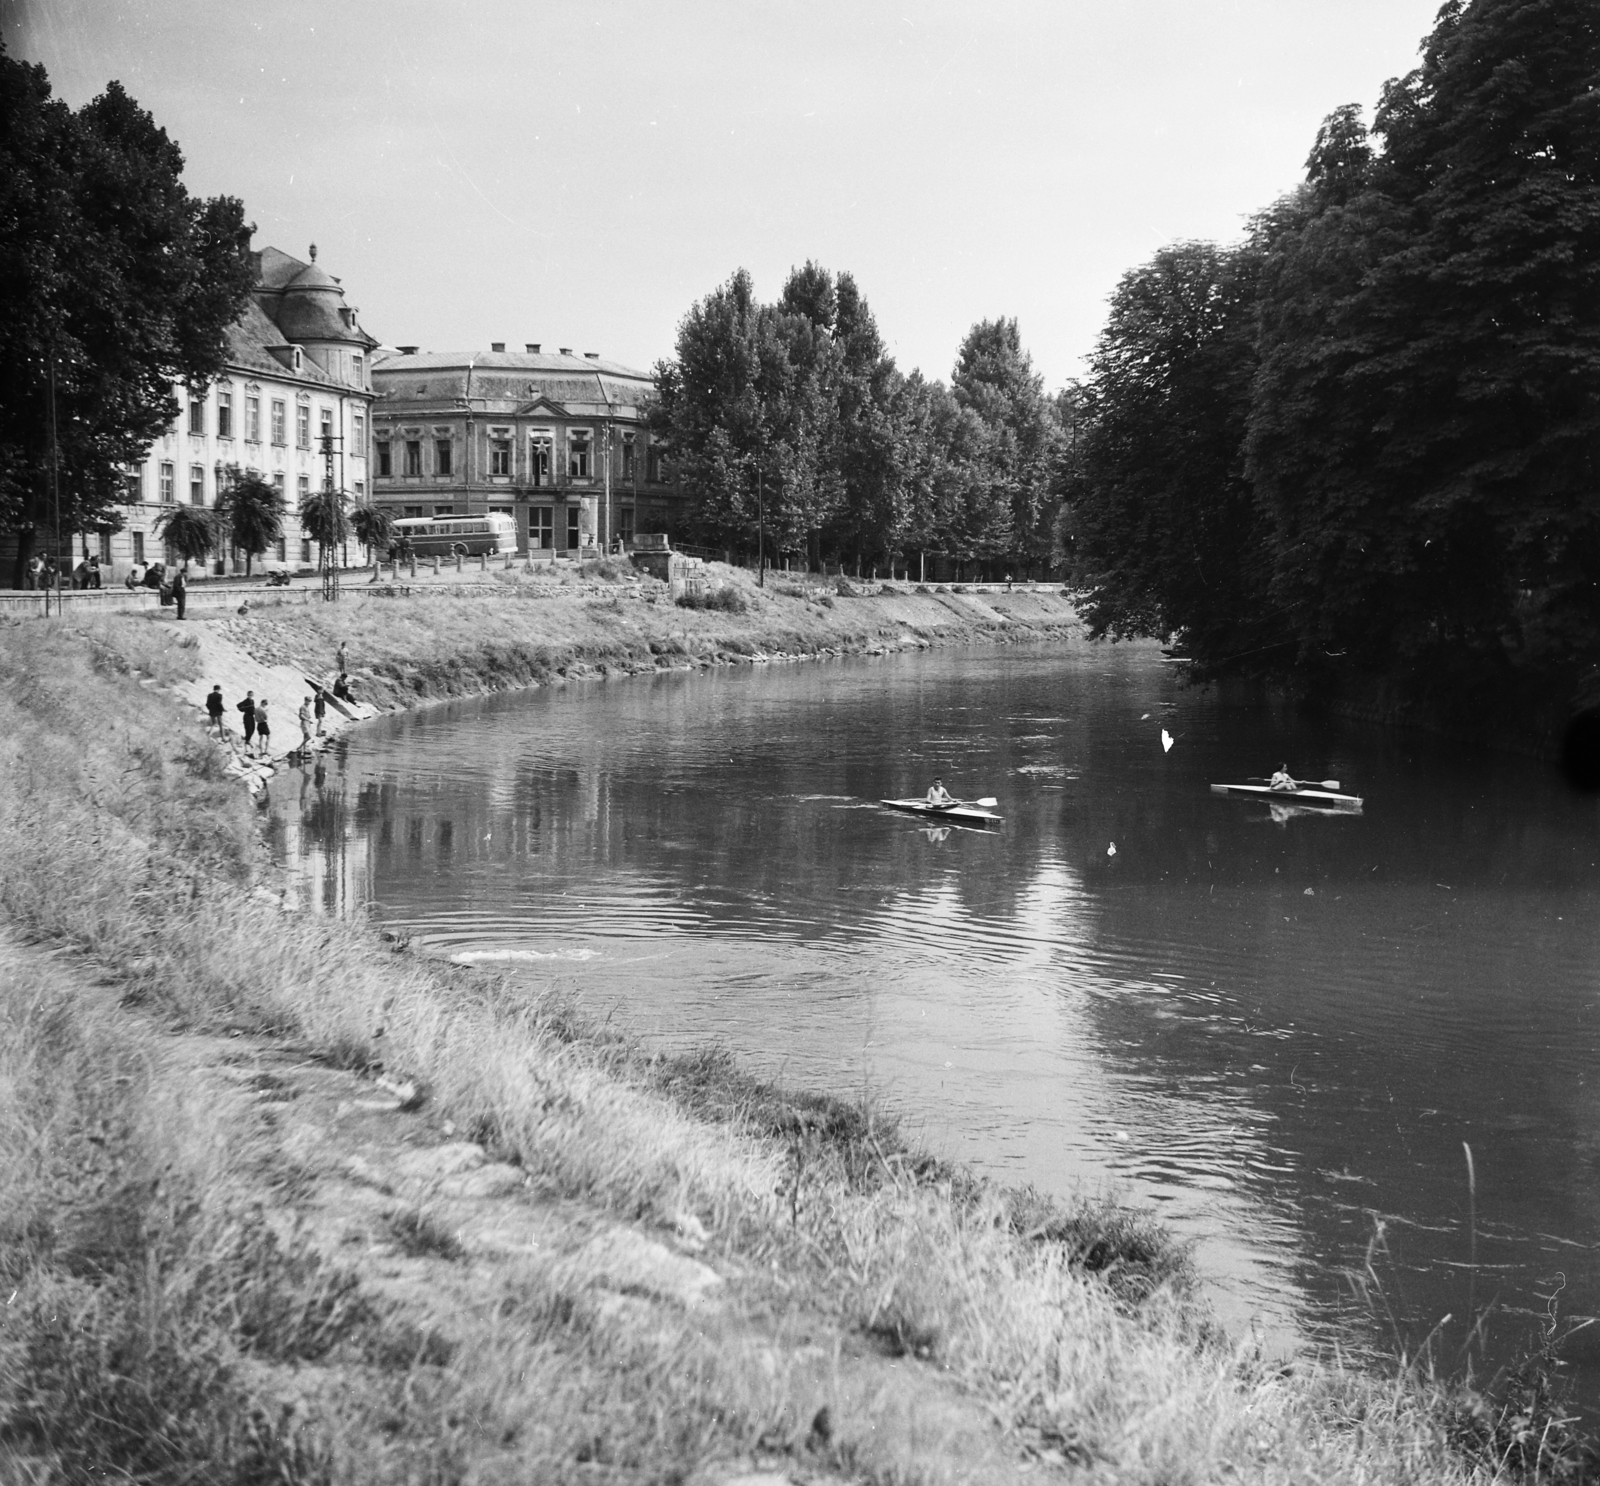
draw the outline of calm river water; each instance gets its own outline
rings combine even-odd
[[[1415,1344],[1449,1314],[1435,1345],[1441,1363],[1459,1361],[1467,1316],[1491,1306],[1490,1361],[1523,1337],[1554,1294],[1563,1320],[1600,1312],[1600,814],[1540,763],[1459,751],[1432,738],[1312,721],[1256,696],[1186,688],[1152,647],[964,651],[590,683],[435,708],[374,723],[271,790],[277,843],[310,907],[339,912],[364,903],[438,953],[500,963],[674,1047],[716,1041],[788,1083],[887,1100],[936,1151],[1056,1192],[1105,1190],[1152,1206],[1196,1243],[1226,1319],[1281,1346],[1346,1325],[1379,1342]],[[1272,816],[1265,804],[1212,796],[1207,783],[1269,772],[1281,757],[1302,777],[1334,776],[1367,799],[1360,817]],[[873,802],[923,790],[936,772],[961,796],[998,795],[1003,829],[932,831]],[[1588,1410],[1600,1391],[1600,1325],[1569,1344]],[[1354,1301],[1350,1276],[1370,1261],[1384,1300]],[[1464,1142],[1477,1173],[1474,1218]]]

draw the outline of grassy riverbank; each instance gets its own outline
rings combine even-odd
[[[980,641],[1024,643],[1080,637],[1084,629],[1061,591],[1019,589],[1012,593],[806,583],[771,573],[764,588],[742,569],[708,565],[722,606],[690,608],[673,603],[665,586],[610,562],[587,564],[588,573],[499,573],[501,582],[460,588],[450,584],[422,586],[403,598],[351,584],[338,606],[310,605],[220,615],[220,630],[266,664],[291,665],[318,675],[327,673],[344,641],[358,695],[382,707],[412,706],[418,701],[542,684],[564,676],[627,675],[644,671],[841,654],[860,654]]]
[[[1209,1323],[1182,1254],[1137,1216],[992,1188],[906,1148],[889,1116],[754,1083],[716,1053],[663,1061],[552,999],[530,1001],[495,978],[396,953],[367,926],[298,918],[262,889],[252,806],[168,689],[195,680],[200,647],[176,624],[143,617],[1,625],[0,809],[0,1279],[12,1301],[0,1314],[0,1477],[8,1481],[302,1482],[725,1481],[761,1469],[774,1481],[1008,1481],[1027,1475],[1127,1482],[1453,1482],[1515,1478],[1516,1419],[1405,1372],[1386,1380],[1332,1364],[1271,1365]],[[436,669],[416,688],[477,689],[498,646],[591,644],[509,630],[545,599],[492,602],[496,634],[466,636],[467,600],[373,601],[312,614],[273,643],[349,642],[358,673],[404,691],[403,645],[428,642],[434,667],[459,643],[470,686]],[[756,643],[750,630],[689,628],[694,644]]]

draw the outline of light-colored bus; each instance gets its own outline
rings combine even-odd
[[[516,524],[512,517],[499,512],[478,516],[407,517],[395,521],[396,543],[408,542],[411,553],[417,557],[514,553],[517,545]]]

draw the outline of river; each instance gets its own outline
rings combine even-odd
[[[1554,1304],[1563,1327],[1600,1311],[1600,849],[1600,809],[1540,763],[1459,749],[1432,737],[1315,720],[1254,693],[1188,687],[1152,646],[971,649],[587,683],[433,707],[371,723],[271,789],[274,839],[307,908],[370,908],[432,952],[495,964],[540,985],[556,984],[667,1047],[716,1042],[786,1083],[880,1100],[936,1152],[1053,1192],[1102,1191],[1149,1206],[1191,1239],[1225,1321],[1276,1350],[1335,1333],[1414,1348],[1430,1333],[1441,1366],[1457,1368],[1479,1315],[1477,1371],[1504,1360]],[[1302,777],[1336,777],[1367,800],[1357,816],[1298,814],[1210,793],[1208,783],[1269,772],[1283,758]],[[879,797],[921,793],[937,773],[960,795],[995,794],[1006,821],[998,831],[936,830],[877,807]],[[1566,1344],[1587,1412],[1600,1386],[1600,1325]]]

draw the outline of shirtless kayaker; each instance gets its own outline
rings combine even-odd
[[[926,803],[931,806],[948,806],[957,803],[953,797],[948,794],[943,785],[941,779],[936,778],[929,790],[926,797]]]

